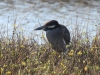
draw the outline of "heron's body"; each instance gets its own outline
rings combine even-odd
[[[60,24],[56,21],[54,20],[52,20],[47,23],[46,24],[46,25],[38,28],[35,30],[40,30],[42,28],[43,30],[43,27],[45,32],[46,30],[46,36],[53,49],[58,52],[66,52],[67,50],[66,45],[68,45],[70,41],[70,34],[68,30],[65,26]]]

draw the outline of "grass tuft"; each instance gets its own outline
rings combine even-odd
[[[70,45],[66,46],[67,48],[68,46],[69,52],[66,54],[60,54],[56,52],[52,49],[48,43],[42,44],[41,45],[36,42],[34,38],[32,40],[30,36],[27,40],[24,35],[23,37],[20,32],[18,35],[15,28],[14,34],[13,32],[12,38],[4,37],[2,34],[2,37],[0,39],[0,68],[1,66],[0,73],[2,75],[100,75],[100,33],[99,29],[93,39],[91,39],[87,38],[89,37],[88,33],[84,33],[79,31],[78,30],[76,34],[74,31],[74,35],[71,35],[71,41]],[[87,36],[87,37],[83,37],[84,35],[87,35]]]

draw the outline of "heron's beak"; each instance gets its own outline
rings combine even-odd
[[[42,26],[35,29],[36,30],[45,30],[45,26]]]

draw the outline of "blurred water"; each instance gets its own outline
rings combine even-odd
[[[98,25],[100,22],[100,1],[98,0],[90,0],[86,1],[82,0],[68,0],[70,1],[65,0],[61,1],[63,0],[4,0],[0,1],[0,33],[6,36],[8,34],[10,37],[12,34],[13,28],[14,26],[18,28],[17,32],[18,31],[19,32],[23,31],[26,36],[41,34],[41,31],[37,32],[33,29],[41,25],[42,25],[46,22],[50,20],[54,19],[58,21],[59,21],[59,23],[66,25],[66,26],[70,31],[72,35],[73,31],[75,31],[75,28],[78,24],[81,31],[86,31],[93,35],[95,35],[96,29]]]

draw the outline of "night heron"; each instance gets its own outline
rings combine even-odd
[[[52,49],[53,49],[58,52],[66,52],[67,51],[66,44],[67,46],[70,42],[70,35],[69,31],[64,25],[60,24],[55,20],[52,20],[48,22],[43,26],[37,28],[34,30],[42,30],[46,31],[46,36],[48,40],[51,45]]]

